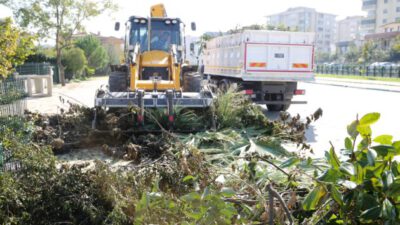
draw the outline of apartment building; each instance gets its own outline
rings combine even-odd
[[[363,41],[364,35],[361,29],[361,23],[364,17],[362,16],[351,16],[337,22],[337,30],[336,49],[342,54],[347,52],[352,45],[359,46],[361,46]]]
[[[384,31],[378,33],[368,34],[365,36],[365,40],[368,41],[372,41],[376,43],[379,47],[380,48],[384,50],[388,50],[392,47],[396,40],[396,38],[400,36],[400,22],[393,22],[395,23],[390,23],[383,26],[379,29]]]
[[[271,25],[276,26],[283,25],[288,27],[292,30],[307,32],[316,32],[316,50],[320,52],[333,52],[335,47],[335,43],[336,15],[325,13],[321,13],[312,8],[302,7],[297,7],[295,8],[290,8],[286,11],[281,13],[276,14],[267,16],[267,25]]]
[[[399,22],[400,20],[400,0],[363,0],[362,7],[363,11],[367,12],[366,18],[362,20],[361,25],[362,25],[362,29],[366,34],[379,33],[385,32],[383,26],[390,23]]]

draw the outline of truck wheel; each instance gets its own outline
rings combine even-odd
[[[203,78],[202,78],[201,74],[200,74],[196,72],[188,72],[184,74],[183,79],[183,91],[186,92],[200,92],[201,88],[201,83]]]
[[[275,112],[280,111],[285,111],[291,106],[289,105],[280,105],[268,104],[266,105],[268,110],[271,111]],[[274,101],[282,101],[284,99],[282,95],[278,94],[274,94],[271,96],[271,100]]]
[[[127,76],[126,72],[115,71],[111,73],[109,77],[109,91],[112,92],[122,92],[127,91]]]
[[[222,79],[222,80],[218,82],[218,89],[224,93],[228,91],[226,90],[228,90],[230,86],[230,82],[226,79]]]

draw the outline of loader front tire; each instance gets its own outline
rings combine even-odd
[[[186,92],[200,92],[201,88],[201,83],[203,79],[201,74],[197,72],[188,72],[184,74],[183,81],[183,91]]]
[[[126,72],[115,71],[111,73],[109,77],[109,91],[112,92],[123,92],[127,91],[127,76]]]

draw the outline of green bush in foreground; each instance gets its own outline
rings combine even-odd
[[[321,173],[315,180],[315,187],[308,195],[303,203],[304,210],[317,210],[312,219],[312,224],[319,220],[328,221],[332,224],[381,224],[390,225],[399,224],[400,220],[400,164],[395,158],[400,155],[400,141],[393,142],[391,135],[383,135],[372,138],[372,131],[370,126],[380,118],[380,113],[372,113],[366,115],[359,120],[352,122],[347,128],[349,137],[345,138],[345,147],[342,153],[342,157],[339,158],[333,147],[326,154],[326,158],[327,162],[330,167]]]

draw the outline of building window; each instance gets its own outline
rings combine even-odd
[[[387,8],[386,10],[385,8],[383,11],[383,14],[387,14],[388,12]]]
[[[400,12],[400,7],[396,7],[396,12]]]
[[[384,24],[388,23],[387,22],[387,19],[383,19],[382,22]]]
[[[388,0],[384,0],[384,3],[388,3]]]

